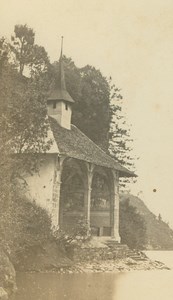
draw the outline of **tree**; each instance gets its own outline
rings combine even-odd
[[[110,114],[110,89],[109,84],[107,80],[100,71],[88,65],[80,69],[81,81],[80,86],[81,84],[81,89],[80,108],[82,112],[81,118],[75,121],[75,113],[74,116],[74,120],[77,126],[99,146],[106,151],[108,151],[108,140],[109,136],[108,135],[111,117]]]
[[[46,102],[47,95],[45,89],[46,86],[45,81],[45,75],[40,70],[40,77],[36,72],[29,78],[24,77],[18,70],[18,66],[11,56],[11,48],[4,38],[0,38],[0,43],[0,103],[0,154],[1,158],[0,165],[0,181],[1,185],[0,194],[0,243],[7,249],[11,246],[9,237],[14,237],[11,242],[15,248],[16,243],[15,238],[19,238],[18,242],[21,243],[18,223],[21,221],[20,207],[21,203],[17,204],[20,194],[21,188],[24,187],[25,181],[23,176],[24,172],[31,172],[38,170],[40,164],[42,159],[38,156],[38,152],[44,153],[50,146],[51,142],[47,137],[48,125]],[[15,217],[14,208],[18,207],[19,214]]]
[[[8,57],[10,50],[10,46],[6,39],[3,37],[1,37],[0,40],[0,73],[2,73],[2,70],[7,61],[8,61],[9,57]]]
[[[146,227],[145,222],[142,216],[139,214],[134,206],[130,205],[130,200],[128,199],[120,202],[120,230],[121,242],[128,245],[131,249],[141,249],[145,248],[146,242]]]
[[[35,35],[34,31],[25,24],[26,25],[15,25],[14,32],[14,36],[11,37],[12,43],[12,49],[14,52],[16,56],[16,60],[18,61],[19,65],[19,71],[22,76],[24,69],[24,67],[29,64],[30,64],[32,57],[32,51],[34,43]]]
[[[40,151],[44,152],[50,145],[50,140],[47,144],[46,138],[47,136],[48,124],[44,88],[44,81],[40,78],[36,77],[29,79],[23,77],[18,73],[16,65],[10,62],[10,49],[3,38],[1,39],[0,60],[1,67],[0,78],[0,150],[1,157],[0,170],[0,177],[1,185],[0,198],[1,204],[8,207],[8,203],[13,192],[16,188],[16,178],[21,177],[21,172],[26,166],[28,171],[32,171],[39,161],[36,153]],[[30,153],[30,156],[24,157],[20,155],[12,155],[15,148],[15,153]]]
[[[111,155],[112,156],[122,165],[128,168],[130,170],[134,172],[135,168],[134,164],[135,158],[132,154],[133,146],[133,139],[131,138],[130,127],[127,123],[126,117],[123,108],[124,103],[122,95],[120,93],[120,89],[116,88],[115,85],[111,85],[111,81],[110,80],[111,92],[111,104],[112,120],[111,118],[109,137],[110,137],[109,142],[109,151]],[[126,178],[122,178],[124,179],[120,179],[120,186],[122,189],[126,189],[128,184],[130,180]]]
[[[15,28],[16,39],[20,40],[20,43],[14,39],[14,44],[21,45],[20,53],[19,57],[20,69],[18,73],[18,62],[11,59],[11,45],[7,44],[3,37],[0,41],[0,62],[1,66],[0,95],[1,114],[0,117],[1,139],[1,146],[7,147],[10,149],[14,149],[18,153],[31,152],[35,153],[45,149],[46,145],[44,141],[47,134],[48,125],[46,101],[47,95],[47,86],[45,82],[47,78],[44,74],[43,70],[40,69],[40,74],[34,73],[31,78],[26,78],[25,76],[21,76],[21,71],[27,62],[31,61],[31,53],[32,55],[32,65],[41,65],[45,60],[45,54],[46,52],[43,47],[32,44],[34,43],[34,31],[25,25],[16,25]],[[35,49],[39,49],[40,52],[36,51],[34,56],[30,48],[34,45]]]
[[[34,45],[32,51],[32,59],[29,65],[31,76],[35,75],[33,74],[38,74],[40,76],[47,72],[49,67],[50,67],[50,64],[47,52],[45,51],[44,47],[36,45]]]
[[[11,43],[11,48],[13,52],[15,55],[16,61],[19,67],[19,71],[20,75],[23,75],[24,71],[26,71],[31,74],[34,72],[42,72],[46,70],[49,64],[49,61],[47,53],[44,48],[44,47],[36,45],[35,42],[35,35],[34,31],[25,24],[26,25],[16,25],[14,29],[14,34],[11,38],[12,44]],[[27,68],[28,66],[28,70],[24,70]]]

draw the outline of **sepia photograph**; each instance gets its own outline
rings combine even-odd
[[[0,300],[167,300],[173,300],[173,158],[173,0],[63,0],[0,0]]]

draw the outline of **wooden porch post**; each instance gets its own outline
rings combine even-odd
[[[91,195],[92,187],[91,189],[92,184],[92,180],[93,176],[94,165],[90,164],[91,163],[86,163],[87,169],[87,179],[85,191],[84,204],[84,213],[86,220],[86,221],[88,228],[88,235],[90,232],[90,218],[91,202]]]
[[[112,201],[111,210],[112,210],[111,214],[112,216],[111,220],[112,230],[112,236],[119,244],[121,239],[119,233],[119,176],[118,172],[114,171],[113,172],[113,186]]]

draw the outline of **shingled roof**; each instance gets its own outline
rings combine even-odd
[[[135,174],[119,164],[92,141],[74,125],[71,125],[71,130],[61,127],[53,117],[49,117],[50,126],[52,131],[59,150],[60,154],[65,155],[69,157],[92,163],[96,165],[105,167],[113,169],[120,171],[120,177],[136,177]]]

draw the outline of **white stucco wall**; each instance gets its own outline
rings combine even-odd
[[[62,101],[62,111],[61,122],[61,126],[70,130],[71,128],[71,119],[72,111],[71,106],[67,103],[68,104],[63,103]],[[66,106],[67,104],[67,109],[66,111]]]
[[[60,126],[64,127],[65,128],[70,130],[71,128],[71,118],[72,112],[71,105],[62,101],[57,101],[56,106],[56,108],[53,108],[53,102],[48,103],[48,115],[56,119]]]
[[[51,215],[52,211],[52,205],[53,185],[54,180],[55,160],[55,155],[51,154],[47,154],[47,155],[45,160],[40,168],[39,173],[35,173],[35,174],[31,176],[31,175],[26,176],[25,179],[28,185],[26,195],[31,201],[35,201],[38,205],[46,209]]]

